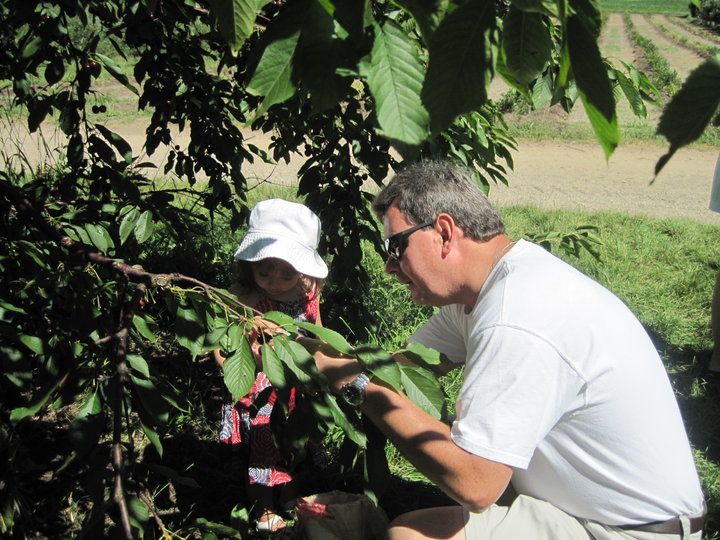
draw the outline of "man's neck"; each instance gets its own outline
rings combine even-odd
[[[469,313],[474,307],[481,290],[493,269],[506,253],[512,248],[513,242],[503,233],[485,242],[473,241],[467,245],[467,262],[463,267],[463,276],[462,281],[464,285],[462,302],[465,306],[465,311]]]

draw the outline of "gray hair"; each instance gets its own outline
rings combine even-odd
[[[477,241],[486,241],[505,232],[505,227],[499,214],[489,201],[480,187],[475,181],[470,170],[445,161],[425,161],[408,166],[401,171],[378,193],[373,203],[373,210],[381,219],[393,203],[411,221],[416,224],[434,221],[439,213],[446,213],[452,216],[455,221],[465,234]]]

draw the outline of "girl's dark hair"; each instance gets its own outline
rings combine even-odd
[[[260,290],[255,281],[252,269],[253,262],[241,260],[236,260],[234,267],[234,280],[232,288],[241,294],[245,294],[252,291],[258,291]],[[324,279],[312,277],[298,272],[300,276],[299,284],[303,293],[307,293],[314,292],[313,298],[318,296],[325,283]]]

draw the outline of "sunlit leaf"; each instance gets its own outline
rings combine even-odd
[[[145,210],[137,219],[134,229],[134,234],[138,243],[142,243],[151,237],[154,229],[154,223],[152,218],[152,214],[149,210]]]
[[[210,10],[218,26],[218,30],[227,43],[233,55],[237,55],[245,40],[252,34],[254,27],[254,23],[257,15],[258,7],[265,3],[260,0],[210,0]]]
[[[377,105],[377,115],[381,133],[387,138],[411,145],[418,145],[428,136],[428,115],[420,99],[424,75],[424,71],[416,48],[405,32],[392,21],[388,21],[382,27],[375,25],[375,39],[369,62],[363,70]]]
[[[261,104],[256,112],[257,117],[261,116],[274,104],[281,103],[294,95],[295,91],[295,86],[291,79],[293,58],[301,32],[298,30],[288,37],[281,38],[272,42],[267,46],[255,71],[247,87],[249,93],[263,98]]]
[[[338,351],[345,354],[352,354],[353,348],[342,335],[328,328],[316,325],[306,322],[296,322],[297,326],[315,334],[320,339],[324,341]]]
[[[355,353],[367,369],[371,371],[373,375],[391,386],[397,390],[401,390],[400,370],[397,362],[388,353],[377,347],[367,345],[356,348]]]
[[[40,355],[44,353],[44,346],[43,342],[39,337],[28,335],[21,335],[19,338],[20,342],[33,352],[36,354]]]
[[[112,59],[105,55],[97,53],[95,55],[105,68],[115,79],[132,92],[137,95],[139,95],[137,88],[131,83],[128,78],[115,63]]]
[[[255,380],[256,374],[256,363],[251,350],[250,345],[247,339],[243,339],[240,346],[230,357],[226,359],[223,365],[223,375],[225,384],[235,401],[239,400],[249,392]]]
[[[125,213],[121,221],[119,229],[121,244],[125,243],[136,227],[137,221],[140,216],[140,210],[133,206],[130,210]],[[121,210],[121,215],[124,213]]]
[[[441,418],[443,410],[444,398],[441,388],[437,380],[430,372],[414,366],[400,365],[403,390],[409,398],[427,413],[436,418]]]
[[[263,344],[261,348],[262,361],[263,371],[266,375],[271,383],[280,390],[286,389],[287,384],[282,361],[280,359],[274,349],[268,344]]]

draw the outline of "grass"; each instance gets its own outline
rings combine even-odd
[[[601,0],[600,5],[602,11],[609,12],[657,13],[686,14],[688,11],[688,2],[685,0]]]
[[[507,207],[502,210],[509,234],[514,238],[533,235],[552,230],[567,230],[583,224],[599,227],[600,261],[585,253],[578,258],[563,256],[566,260],[617,294],[639,318],[653,339],[669,372],[683,414],[710,510],[710,518],[705,538],[714,539],[720,523],[720,380],[713,378],[703,370],[712,346],[709,325],[710,302],[716,269],[720,266],[720,244],[715,241],[720,235],[720,227],[702,224],[683,219],[656,219],[605,212],[546,211],[531,207]],[[425,478],[389,445],[387,451],[391,471],[403,489],[416,490],[420,498],[401,494],[394,487],[383,500],[391,513],[410,510],[421,504],[444,504],[444,496],[432,487]],[[382,274],[378,255],[367,252],[366,257],[378,284],[374,291],[382,290],[383,300],[379,307],[387,325],[393,328],[400,341],[425,319],[419,309],[407,306],[407,297],[403,287],[392,286]],[[456,396],[461,384],[461,372],[443,377],[443,385],[450,398]],[[401,309],[401,321],[390,320]],[[386,345],[399,341],[386,336]]]

